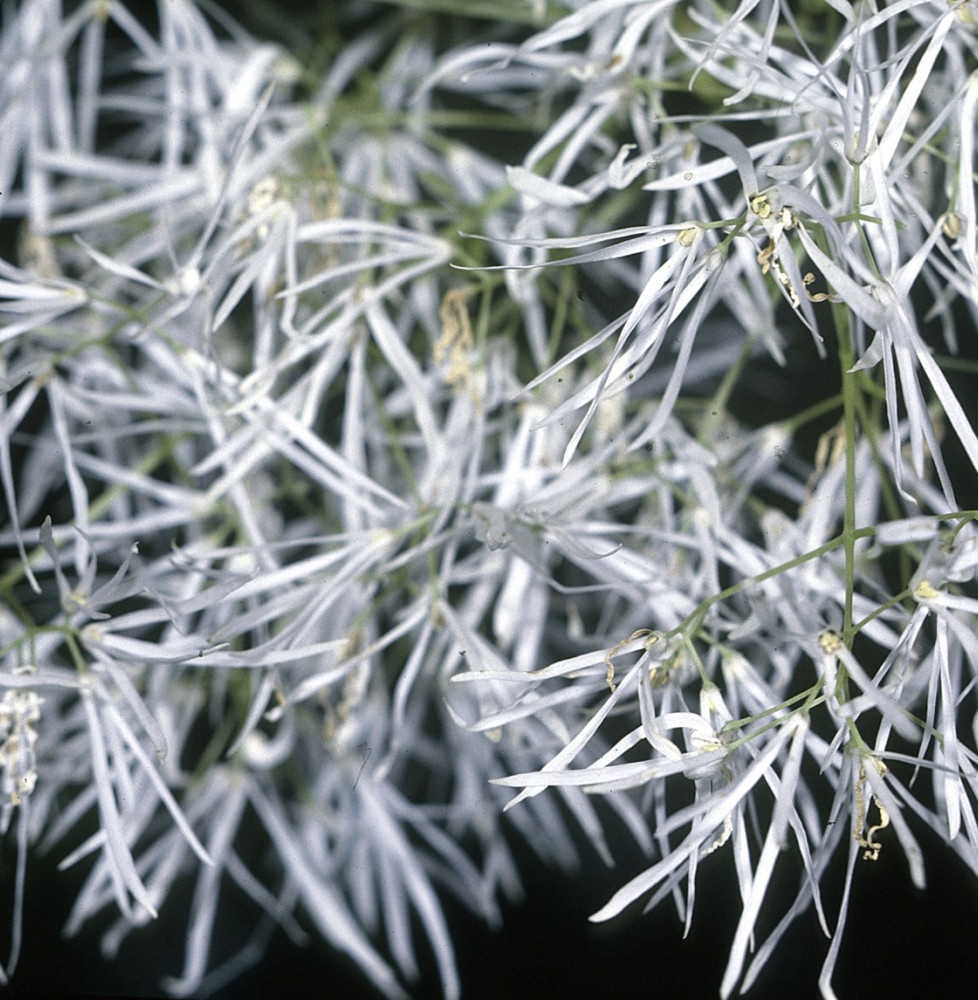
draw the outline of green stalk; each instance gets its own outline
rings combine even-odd
[[[851,646],[853,635],[853,602],[855,567],[856,519],[856,459],[857,425],[856,412],[860,405],[858,374],[852,371],[855,360],[852,343],[848,310],[839,302],[832,305],[838,341],[838,350],[842,381],[843,417],[845,440],[845,506],[842,536],[845,555],[845,588],[844,617],[842,634],[847,646]]]

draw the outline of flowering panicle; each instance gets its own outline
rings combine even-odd
[[[150,15],[122,2],[19,0],[0,25],[0,835],[17,841],[7,979],[18,962],[31,848],[58,849],[62,867],[87,867],[66,931],[111,914],[101,944],[110,956],[166,906],[176,885],[191,887],[183,965],[163,985],[176,997],[207,993],[256,963],[276,927],[301,944],[312,931],[352,958],[385,996],[405,996],[430,958],[444,996],[464,994],[443,900],[454,896],[492,924],[521,887],[509,839],[519,835],[546,861],[572,871],[588,844],[610,865],[626,835],[648,859],[593,917],[607,921],[638,901],[672,901],[688,931],[714,855],[731,856],[742,906],[719,991],[725,997],[756,982],[792,922],[812,907],[829,942],[818,987],[828,997],[861,862],[899,849],[915,886],[926,883],[919,827],[933,828],[978,875],[978,665],[974,488],[978,438],[967,403],[978,298],[975,175],[978,38],[972,1],[681,3],[670,0],[336,4],[322,46],[293,56],[203,2],[166,0]],[[254,932],[229,947],[214,947],[230,885],[253,906]],[[776,914],[772,888],[786,879],[798,888]],[[841,895],[829,890],[835,863],[846,872]]]

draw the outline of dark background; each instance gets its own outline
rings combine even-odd
[[[686,941],[671,903],[645,916],[637,906],[610,924],[592,925],[586,919],[629,876],[640,870],[637,857],[626,858],[618,872],[609,872],[597,858],[589,857],[577,877],[560,875],[544,867],[524,850],[520,854],[528,897],[522,905],[506,907],[503,929],[494,934],[459,907],[448,907],[448,919],[455,937],[465,1000],[592,998],[716,998],[740,906],[728,856],[720,852],[701,865],[694,927]],[[917,997],[974,998],[974,961],[978,937],[978,882],[936,838],[917,830],[928,866],[929,890],[915,891],[891,828],[879,835],[884,844],[878,863],[859,861],[845,940],[834,984],[841,1000]],[[113,964],[102,961],[94,927],[70,942],[59,937],[81,874],[56,872],[52,863],[41,857],[29,869],[24,955],[12,986],[3,993],[10,997],[158,997],[160,977],[180,974],[188,894],[174,893],[157,923],[132,934]],[[325,997],[373,1000],[378,997],[350,962],[313,936],[313,944],[300,950],[279,934],[263,962],[218,994],[218,1000]],[[818,973],[828,945],[811,912],[798,920],[748,996],[755,998],[816,998]],[[241,940],[254,913],[245,914],[222,909],[218,931]],[[441,995],[430,959],[411,994],[420,1000]],[[835,866],[823,885],[830,923],[841,891],[841,866]]]

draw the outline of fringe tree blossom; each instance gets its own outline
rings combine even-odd
[[[978,263],[975,210],[978,13],[972,0],[679,3],[674,0],[395,0],[330,4],[308,50],[258,39],[211,3],[167,0],[148,12],[117,0],[7,2],[0,27],[0,831],[17,857],[8,896],[13,930],[0,981],[17,966],[33,850],[87,872],[65,931],[99,920],[107,956],[189,889],[183,964],[162,984],[172,996],[205,995],[247,970],[279,926],[297,944],[318,936],[351,958],[384,996],[408,996],[430,957],[446,998],[465,992],[443,903],[454,897],[492,925],[521,889],[513,838],[570,874],[591,849],[611,866],[625,837],[646,857],[592,919],[671,901],[687,931],[696,919],[696,889],[725,855],[736,874],[741,908],[718,989],[724,998],[755,983],[795,919],[812,909],[825,936],[819,991],[829,998],[856,879],[883,852],[903,855],[912,885],[927,884],[919,830],[932,828],[978,877],[977,436],[972,412]],[[219,950],[214,943],[231,886],[252,906],[253,933]]]

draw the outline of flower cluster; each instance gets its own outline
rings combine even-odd
[[[308,52],[259,39],[210,4],[165,0],[148,16],[119,0],[22,0],[4,7],[0,36],[0,790],[0,834],[16,838],[12,947],[0,981],[16,966],[30,850],[58,848],[62,866],[88,866],[67,932],[110,910],[105,953],[159,913],[177,883],[193,886],[182,970],[164,984],[175,997],[206,994],[254,963],[276,927],[302,942],[311,926],[388,997],[402,996],[430,954],[447,998],[462,992],[443,900],[453,896],[492,923],[521,886],[509,843],[518,834],[545,860],[572,870],[584,839],[610,864],[616,837],[630,836],[649,861],[593,918],[670,899],[689,928],[698,879],[721,851],[731,855],[743,900],[720,995],[751,986],[795,918],[813,907],[829,941],[819,987],[827,998],[861,862],[899,849],[918,887],[926,875],[914,828],[932,827],[978,876],[978,512],[961,499],[975,492],[978,438],[969,408],[978,306],[975,133],[978,108],[978,14],[974,2],[603,0],[335,3]],[[232,884],[254,905],[254,933],[218,964],[212,954],[223,889]],[[786,912],[772,914],[768,890],[779,877],[799,886]],[[846,870],[841,899],[824,888],[837,855]]]

